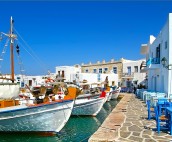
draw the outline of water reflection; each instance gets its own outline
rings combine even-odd
[[[62,140],[63,142],[72,141],[84,141],[84,142],[88,141],[89,137],[97,130],[105,119],[114,108],[118,102],[114,100],[106,103],[105,103],[103,107],[96,117],[82,117],[78,116],[72,117],[70,119],[64,128],[62,129],[61,134],[57,135],[59,136],[59,140]]]
[[[3,142],[82,142],[87,142],[89,138],[99,127],[105,119],[114,108],[118,102],[114,100],[106,103],[105,103],[103,107],[99,113],[96,117],[84,116],[86,117],[74,116],[70,117],[69,121],[67,123],[63,129],[59,133],[54,136],[48,136],[46,135],[44,136],[36,134],[24,133],[0,133],[0,141]]]
[[[85,139],[89,139],[88,138],[92,133],[92,131],[96,131],[99,125],[100,127],[101,123],[96,117],[78,117],[80,116],[73,117],[73,115],[70,119],[70,120],[67,124],[64,129],[62,129],[61,133],[58,134],[59,140],[63,140],[65,142],[66,140],[66,142],[71,140],[72,141],[80,141]]]

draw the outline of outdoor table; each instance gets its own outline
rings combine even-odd
[[[166,110],[167,116],[169,120],[169,125],[170,135],[172,135],[172,107],[167,107]]]

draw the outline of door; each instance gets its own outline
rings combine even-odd
[[[157,91],[157,79],[158,78],[154,77],[154,89],[156,93]]]
[[[161,92],[164,92],[164,76],[162,74],[161,81],[162,82],[161,85],[162,83],[161,88]]]
[[[128,75],[131,75],[131,67],[127,67],[128,71]]]

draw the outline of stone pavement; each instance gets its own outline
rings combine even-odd
[[[89,142],[168,142],[172,141],[172,136],[170,136],[168,132],[161,132],[159,135],[156,131],[156,125],[155,120],[147,120],[147,111],[146,104],[140,100],[141,99],[136,98],[134,94],[129,94],[125,93],[127,94],[123,94],[124,96],[110,114],[96,132],[90,137]]]

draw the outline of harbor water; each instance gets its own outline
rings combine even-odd
[[[51,135],[40,135],[33,133],[0,133],[0,141],[3,142],[87,142],[90,136],[97,130],[108,115],[115,107],[119,101],[113,100],[109,102],[106,102],[103,107],[99,113],[96,117],[84,116],[72,116],[67,123],[63,129],[58,134],[50,136]]]

